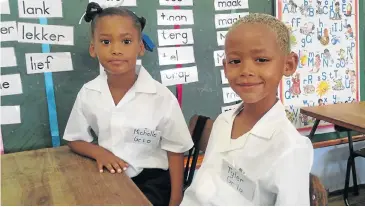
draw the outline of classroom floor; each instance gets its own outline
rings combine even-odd
[[[365,206],[365,185],[361,185],[360,188],[359,192],[359,196],[353,196],[351,192],[349,194],[349,201],[351,206]],[[343,194],[338,194],[331,196],[331,195],[329,196],[328,203],[329,206],[345,206],[343,198]]]

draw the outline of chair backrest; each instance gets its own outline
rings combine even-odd
[[[328,205],[328,194],[325,188],[318,177],[312,174],[310,174],[310,205],[313,206],[324,206]]]
[[[197,161],[199,154],[200,150],[199,143],[200,145],[200,140],[204,132],[207,121],[209,118],[204,116],[200,116],[194,115],[190,120],[189,126],[190,134],[192,135],[192,139],[194,143],[194,146],[189,150],[185,167],[184,174],[184,190],[188,187],[189,187],[192,181],[195,172]]]
[[[202,130],[203,130],[199,138],[198,136],[196,141],[199,143],[197,145],[200,151],[205,152],[209,139],[211,131],[213,126],[214,120],[213,120],[210,118],[206,117],[205,125],[204,125]],[[203,119],[201,118],[205,116],[195,115],[190,119],[189,125],[189,129],[191,134],[193,135],[194,130],[196,129],[197,123],[199,119]]]

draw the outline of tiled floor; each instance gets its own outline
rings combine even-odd
[[[349,202],[351,206],[365,206],[365,186],[362,186],[360,187],[359,196],[353,196],[351,191],[349,194]],[[327,205],[332,206],[345,206],[343,198],[343,194],[340,194],[336,193],[337,195],[332,196],[330,195],[328,200],[329,204]]]

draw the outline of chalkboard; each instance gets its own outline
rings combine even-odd
[[[82,85],[96,77],[99,73],[99,65],[97,61],[89,56],[88,49],[90,39],[89,24],[83,22],[79,24],[80,18],[84,12],[89,0],[62,0],[62,17],[47,18],[47,25],[69,26],[73,27],[74,45],[50,45],[50,52],[70,52],[72,59],[73,71],[52,72],[53,85],[57,116],[57,126],[52,128],[59,130],[58,135],[56,131],[51,132],[50,127],[48,104],[46,93],[45,80],[49,80],[50,74],[46,75],[42,73],[36,74],[27,74],[25,54],[30,53],[43,53],[42,44],[34,43],[23,43],[15,41],[9,42],[1,42],[1,47],[14,47],[17,63],[17,67],[1,67],[1,75],[20,74],[22,85],[22,94],[1,96],[1,106],[9,106],[20,105],[20,111],[21,123],[2,125],[1,127],[5,153],[36,149],[47,147],[52,147],[52,135],[62,137],[64,129],[77,94]],[[217,44],[217,31],[223,31],[228,29],[215,29],[215,14],[220,14],[238,12],[260,12],[274,15],[274,0],[249,0],[249,9],[237,10],[215,11],[214,0],[194,0],[194,6],[181,6],[181,9],[192,9],[194,16],[194,25],[182,25],[181,28],[192,28],[194,39],[194,45],[195,64],[184,64],[182,67],[197,66],[199,81],[183,85],[182,100],[182,110],[187,121],[195,113],[215,118],[222,112],[221,106],[232,105],[223,103],[222,88],[229,86],[221,84],[221,67],[215,67],[213,55],[215,51],[224,49]],[[137,7],[128,7],[133,11],[147,19],[147,25],[144,31],[158,47],[157,29],[173,29],[175,26],[165,26],[157,25],[157,9],[174,9],[170,6],[161,6],[158,0],[137,0]],[[142,64],[156,80],[161,81],[160,70],[176,68],[174,65],[159,66],[157,49],[153,52],[147,52],[142,59]],[[39,24],[46,20],[24,18],[20,18],[18,12],[18,3],[23,1],[10,0],[10,14],[1,14],[1,21],[12,21]],[[365,4],[361,0],[361,20],[360,25],[364,25]],[[176,86],[169,86],[170,90],[176,94]],[[364,41],[361,41],[361,55],[364,51]],[[364,26],[361,26],[361,37],[364,37]],[[362,85],[362,97],[365,98],[365,89]],[[364,80],[364,70],[362,69],[362,80]],[[61,140],[61,145],[65,143]]]

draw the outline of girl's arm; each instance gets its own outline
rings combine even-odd
[[[179,206],[182,200],[183,196],[183,189],[184,161],[184,154],[182,153],[178,153],[168,152],[168,158],[170,174],[171,182],[171,195],[169,205],[172,206]]]
[[[97,145],[87,142],[79,140],[80,141],[74,141],[68,142],[68,145],[71,149],[73,151],[76,153],[93,159],[96,160],[98,156],[98,154],[100,154],[103,148]]]
[[[128,166],[128,164],[126,163],[118,157],[113,154],[113,153],[102,147],[88,142],[82,141],[72,141],[68,143],[68,145],[71,149],[73,151],[76,153],[93,159],[96,160],[99,171],[102,172],[104,167],[108,169],[110,173],[114,173],[116,172],[120,173],[126,170]]]
[[[177,100],[171,92],[169,92],[170,94],[166,101],[163,103],[167,103],[166,107],[164,107],[165,111],[164,115],[162,119],[157,128],[157,130],[161,131],[161,140],[160,142],[161,148],[167,152],[170,173],[171,183],[171,189],[170,204],[175,206],[180,204],[182,200],[183,192],[182,194],[183,189],[184,163],[184,153],[191,149],[194,144],[192,140],[191,136],[183,115],[181,109]]]

